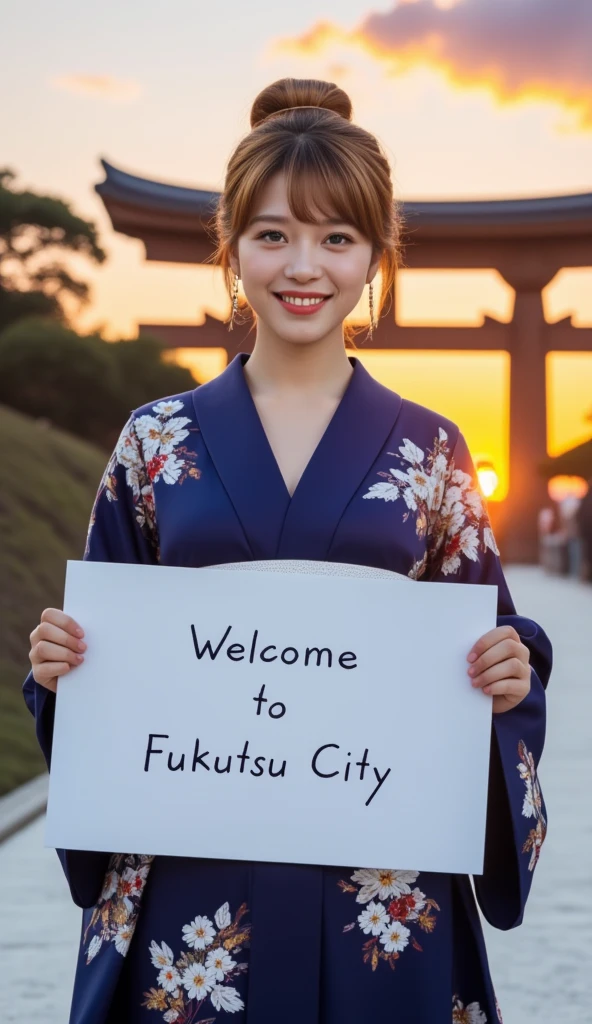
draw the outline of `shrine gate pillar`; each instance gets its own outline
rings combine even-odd
[[[546,378],[545,367],[546,345],[546,326],[541,292],[554,276],[556,269],[545,271],[533,261],[525,261],[520,269],[512,268],[512,272],[502,272],[505,279],[516,290],[514,317],[508,327],[511,359],[509,429],[509,494],[500,511],[500,536],[505,560],[536,563],[539,559],[538,542],[538,516],[540,509],[548,503],[547,484],[537,469],[547,456]]]

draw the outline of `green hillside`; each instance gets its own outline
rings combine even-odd
[[[36,742],[32,718],[23,701],[21,687],[29,668],[29,634],[37,623],[44,606],[62,607],[66,559],[82,557],[90,512],[97,488],[108,458],[107,453],[64,432],[0,405],[0,612],[0,795],[44,769],[44,762]]]

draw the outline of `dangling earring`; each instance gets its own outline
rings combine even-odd
[[[233,286],[232,297],[232,307],[231,316],[229,324],[229,330],[233,330],[234,322],[234,317],[238,310],[238,302],[239,276],[235,273],[235,278]]]
[[[373,285],[370,281],[369,288],[369,303],[370,323],[368,331],[368,336],[369,340],[372,340],[374,331],[376,324],[374,317],[374,308]]]

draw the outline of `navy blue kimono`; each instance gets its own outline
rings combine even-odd
[[[546,828],[546,813],[537,776],[545,733],[545,695],[552,660],[550,643],[539,625],[515,612],[466,443],[454,423],[397,395],[374,380],[356,358],[345,394],[290,498],[242,372],[247,355],[238,355],[218,378],[196,389],[139,408],[131,414],[106,469],[92,512],[85,559],[198,567],[245,560],[310,559],[375,566],[420,580],[498,585],[498,624],[513,624],[531,653],[532,684],[529,696],[511,711],[493,716],[484,875],[474,879],[477,902],[488,922],[504,930],[520,924]],[[177,1022],[181,1024],[285,1024],[366,1024],[393,1020],[415,1024],[484,1024],[500,1020],[473,891],[468,876],[418,872],[410,866],[309,866],[202,859],[119,852],[112,854],[58,850],[74,901],[85,909],[70,1024]],[[24,690],[48,764],[51,756],[54,696],[28,676]],[[423,756],[420,708],[410,706],[392,728],[417,730],[418,756]],[[396,630],[387,640],[396,657]]]

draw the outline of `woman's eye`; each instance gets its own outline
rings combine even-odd
[[[267,240],[272,243],[276,243],[282,240],[284,237],[283,233],[278,230],[269,229],[269,230],[262,232],[258,235],[258,239]],[[353,240],[348,236],[342,233],[335,233],[327,237],[327,241],[338,246],[343,246],[344,243],[351,243]]]

